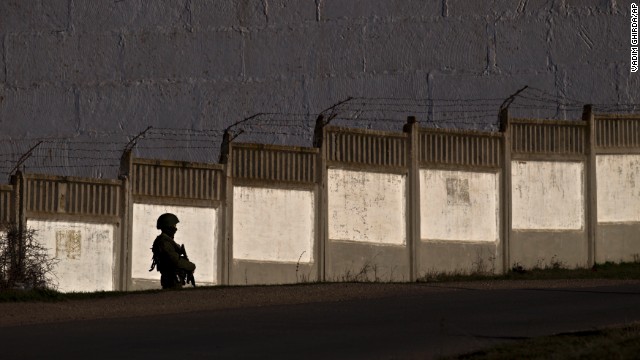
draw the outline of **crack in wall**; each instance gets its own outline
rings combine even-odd
[[[315,0],[316,4],[316,21],[321,21],[321,12],[322,0]]]
[[[8,84],[9,80],[8,73],[8,68],[7,63],[8,59],[7,55],[8,53],[8,44],[7,46],[8,40],[8,34],[5,34],[3,38],[3,64],[4,68],[3,69],[4,77],[4,81],[5,85]]]
[[[268,0],[264,0],[263,3],[263,9],[265,17],[266,24],[267,23],[269,23],[269,7]]]
[[[497,27],[495,21],[493,24],[493,27],[491,23],[486,24],[487,45],[486,56],[486,65],[484,73],[489,74],[495,72],[499,72],[497,65]]]
[[[362,63],[363,69],[363,73],[366,73],[367,69],[367,54],[366,50],[363,45]],[[366,39],[366,36],[367,24],[364,24],[362,29],[363,43],[364,44],[365,43],[364,39]]]
[[[67,7],[68,14],[68,18],[67,31],[71,32],[72,31],[74,30],[72,18],[73,18],[74,0],[69,0]]]
[[[186,0],[185,4],[185,8],[184,8],[186,16],[186,27],[189,32],[193,32],[193,16],[191,0]]]
[[[516,11],[519,13],[524,14],[526,9],[527,3],[528,5],[528,0],[521,0]]]

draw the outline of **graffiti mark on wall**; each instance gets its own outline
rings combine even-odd
[[[447,204],[450,205],[457,205],[470,206],[471,204],[469,193],[469,179],[451,178],[446,178]]]
[[[67,229],[63,230],[56,230],[56,258],[65,258],[73,260],[79,260],[81,257],[81,232],[78,230],[69,230]]]
[[[421,203],[421,239],[428,240],[481,241],[492,242],[498,240],[499,211],[499,179],[497,173],[475,173],[471,172],[422,169],[420,173]]]

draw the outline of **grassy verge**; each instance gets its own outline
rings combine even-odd
[[[37,301],[46,302],[53,302],[88,299],[96,299],[109,297],[122,296],[132,292],[112,291],[86,292],[76,293],[64,293],[48,289],[22,290],[17,290],[9,289],[7,290],[0,290],[0,303],[5,302],[33,302]],[[158,292],[161,290],[150,290],[146,291],[137,291],[134,293],[151,293]]]
[[[468,281],[515,280],[541,280],[564,279],[640,279],[640,262],[618,263],[609,263],[600,264],[588,269],[567,269],[557,264],[543,268],[523,269],[516,266],[504,275],[491,275],[481,272],[477,272],[469,274],[459,273],[439,273],[427,274],[420,278],[417,282],[443,282]],[[131,292],[105,291],[85,293],[63,293],[52,290],[0,290],[0,302],[43,301],[51,302],[60,301],[103,298],[131,294]],[[146,291],[136,291],[135,294],[158,292],[162,290],[148,290]],[[288,286],[309,285],[307,283],[291,284]],[[199,286],[195,290],[204,288]]]
[[[640,324],[635,324],[626,327],[571,333],[531,339],[490,349],[457,356],[449,359],[466,359],[470,360],[491,359],[600,359],[638,359],[640,352]]]
[[[441,282],[464,281],[499,280],[542,280],[565,279],[640,279],[640,262],[619,263],[617,264],[608,262],[603,264],[599,264],[587,269],[566,269],[560,264],[555,264],[551,266],[542,268],[538,267],[530,269],[526,269],[516,266],[504,275],[495,275],[478,272],[469,274],[461,273],[440,273],[426,274],[417,280],[420,282]]]

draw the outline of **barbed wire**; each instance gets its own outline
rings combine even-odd
[[[290,144],[308,146],[313,137],[317,118],[322,115],[334,124],[375,129],[395,130],[403,128],[408,116],[417,116],[420,123],[428,127],[475,128],[497,130],[499,123],[499,112],[506,99],[494,97],[462,99],[454,98],[367,97],[359,96],[345,99],[320,112],[271,112],[257,113],[236,122],[225,128],[209,129],[150,127],[138,134],[108,132],[23,138],[19,139],[11,138],[0,139],[0,175],[6,174],[15,167],[17,162],[35,143],[40,142],[21,166],[27,169],[56,169],[61,173],[70,174],[79,169],[85,173],[116,174],[113,170],[118,168],[125,148],[133,141],[132,148],[136,157],[160,158],[190,161],[217,161],[226,131],[232,135],[233,141]],[[512,117],[523,117],[563,119],[574,116],[583,110],[585,102],[568,97],[564,94],[534,87],[526,87],[516,93],[508,104]],[[640,103],[602,103],[593,105],[594,111],[603,112],[628,112],[640,110]]]

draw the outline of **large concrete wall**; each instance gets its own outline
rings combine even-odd
[[[569,98],[587,102],[620,104],[640,102],[639,77],[629,73],[629,0],[538,0],[534,1],[468,0],[200,0],[156,1],[50,0],[7,0],[0,2],[0,137],[76,136],[125,141],[149,125],[159,128],[219,129],[256,112],[316,113],[349,96],[450,99],[504,98],[526,84],[546,90],[563,101]],[[436,122],[438,126],[496,127],[495,115],[458,122],[456,116],[448,116],[445,104],[434,103],[434,109],[419,114],[420,120]],[[535,115],[563,118],[580,116],[553,106],[530,111]],[[167,149],[149,155],[165,158],[186,155]],[[93,176],[116,176],[102,171]],[[275,140],[267,135],[261,135],[268,142]],[[530,115],[523,109],[517,115]]]
[[[640,231],[640,155],[597,155],[596,160],[597,198],[597,213],[598,223],[596,241],[596,262],[602,263],[608,261],[638,261],[640,257],[640,240],[637,235]]]
[[[233,190],[233,232],[231,284],[253,284],[290,283],[315,280],[317,276],[316,251],[316,235],[315,192],[306,190],[281,189],[235,186]]]
[[[190,260],[196,264],[196,270],[194,274],[197,282],[202,285],[219,283],[218,259],[219,255],[218,223],[219,210],[212,208],[158,205],[134,203],[133,208],[133,216],[131,250],[131,275],[134,289],[160,288],[160,273],[156,271],[148,272],[152,259],[152,253],[151,248],[155,239],[161,232],[155,228],[157,219],[162,213],[175,213],[181,222],[177,225],[178,230],[174,237],[175,241],[179,244],[184,244]]]
[[[58,262],[53,271],[52,283],[57,285],[58,290],[64,292],[109,291],[114,289],[114,279],[117,275],[114,269],[114,258],[115,226],[107,224],[41,220],[27,220],[27,227],[34,230],[37,241],[47,248],[51,257],[55,257]]]

